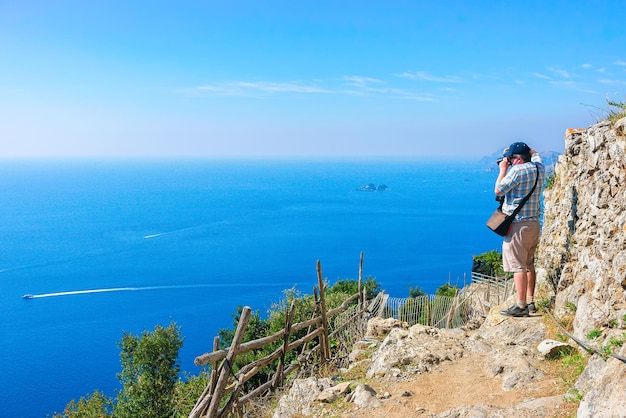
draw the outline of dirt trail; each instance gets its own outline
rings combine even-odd
[[[391,397],[379,408],[361,408],[351,405],[339,414],[330,416],[375,418],[381,417],[390,418],[426,417],[464,405],[476,405],[485,404],[506,407],[516,405],[526,399],[548,397],[558,395],[558,400],[552,404],[548,417],[571,417],[576,415],[577,404],[562,401],[563,385],[556,368],[546,361],[544,370],[545,374],[544,378],[523,389],[502,390],[502,380],[491,375],[486,366],[490,360],[488,356],[475,353],[471,353],[454,362],[444,362],[431,372],[417,375],[410,381],[389,384],[373,381],[369,383],[379,394],[389,393]]]

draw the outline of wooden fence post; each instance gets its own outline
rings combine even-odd
[[[315,302],[313,311],[311,316],[311,320],[317,317],[319,309],[319,302],[318,295],[317,286],[313,286],[314,298],[314,302]],[[306,352],[307,346],[306,344],[303,344],[301,350],[300,355],[302,355]],[[312,325],[310,325],[307,329],[306,335],[307,333],[307,335],[311,333]]]
[[[295,298],[291,303],[290,309],[286,312],[285,325],[285,330],[282,350],[278,366],[275,374],[273,380],[273,388],[279,387],[283,384],[285,363],[285,358],[289,344],[292,323],[295,312],[296,304]]]
[[[217,369],[218,367],[218,362],[216,361],[212,363],[211,368],[212,366],[211,380],[210,385],[211,383],[211,389],[209,393],[212,393],[217,383],[218,373]],[[214,338],[213,350],[214,352],[219,350],[220,339],[219,335]]]
[[[230,347],[225,359],[223,360],[218,380],[206,415],[209,417],[215,417],[219,408],[223,392],[232,371],[232,364],[236,358],[238,349],[246,330],[251,314],[251,307],[245,306],[242,311],[238,325]]]
[[[451,304],[450,308],[448,312],[448,316],[446,326],[447,329],[450,329],[455,311],[458,304],[459,295],[459,291],[460,290],[456,289],[454,298]]]
[[[210,364],[212,369],[210,379],[206,387],[202,393],[196,404],[190,413],[189,417],[193,418],[202,416],[206,411],[210,403],[211,399],[211,395],[213,394],[217,380],[218,373],[217,368],[217,361]],[[218,351],[220,338],[217,335],[214,339],[213,348],[213,352]]]
[[[323,332],[320,339],[321,346],[322,352],[322,363],[330,358],[329,339],[329,330],[326,313],[325,298],[325,286],[323,282],[322,272],[321,268],[321,264],[319,260],[317,260],[318,283],[320,291],[320,301],[322,324]]]
[[[359,269],[358,278],[358,292],[361,296],[362,286],[362,279],[363,259],[363,252],[361,252],[360,255]],[[359,296],[359,307],[361,310],[364,306],[364,302],[363,299]]]

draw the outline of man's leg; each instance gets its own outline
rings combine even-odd
[[[517,294],[517,305],[521,308],[526,308],[526,302],[527,290],[529,283],[528,277],[528,273],[524,271],[525,272],[514,272],[514,280],[516,288]]]
[[[528,271],[527,274],[527,281],[526,298],[526,302],[529,303],[534,302],[534,295],[536,280],[536,272],[534,271]]]

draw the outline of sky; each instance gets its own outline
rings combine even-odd
[[[607,99],[626,102],[626,1],[544,1],[443,1],[296,0],[146,1],[0,0],[0,158],[431,158],[484,156],[520,140],[540,151],[563,151],[565,129],[590,126],[608,114]]]

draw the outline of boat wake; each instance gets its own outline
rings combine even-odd
[[[94,289],[76,290],[50,293],[36,294],[27,294],[23,295],[22,299],[30,299],[56,297],[64,296],[114,292],[144,291],[155,290],[167,290],[201,288],[223,288],[246,287],[250,287],[249,283],[244,284],[232,283],[226,284],[200,284],[178,285],[142,286],[144,287],[128,287],[106,288]],[[279,287],[284,288],[294,286],[294,283],[272,283],[272,287]]]
[[[59,292],[40,294],[25,294],[22,299],[29,299],[42,298],[63,296],[74,295],[86,294],[97,293],[114,292],[127,291],[139,290],[140,288],[125,287],[123,288],[109,288],[97,289],[79,290]]]

